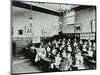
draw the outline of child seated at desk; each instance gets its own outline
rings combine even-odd
[[[91,47],[89,47],[88,54],[88,56],[93,57],[93,52]]]
[[[35,46],[32,45],[30,48],[33,53],[34,53],[35,48],[36,50]]]
[[[67,46],[70,45],[70,41],[67,41],[67,45],[66,43]]]
[[[80,50],[82,51],[83,44],[82,40],[80,40],[79,45]]]
[[[79,69],[83,69],[83,55],[82,57],[81,52],[79,52],[75,55],[76,61],[76,65],[78,68]]]
[[[70,61],[71,59],[70,60],[66,60],[65,63],[65,64],[63,68],[65,69],[63,70],[71,70],[71,65],[72,65]]]
[[[92,46],[92,43],[89,39],[87,44],[89,45],[87,46]]]
[[[55,46],[57,49],[59,47],[58,43],[56,43]]]
[[[68,52],[67,57],[69,64],[70,67],[72,64],[72,57],[70,52],[69,54]]]
[[[67,57],[66,52],[67,51],[63,50],[62,55],[63,58],[66,58]]]
[[[75,48],[78,44],[77,43],[77,42],[74,42],[73,46],[74,45]]]
[[[75,51],[77,54],[80,50],[78,46],[77,45]]]
[[[50,54],[51,50],[51,49],[48,45],[46,49],[47,51],[47,57],[50,57],[51,53]]]
[[[87,52],[86,45],[84,43],[82,51],[85,52]]]
[[[49,43],[46,45],[51,46],[51,42],[47,42]]]
[[[46,56],[46,52],[45,48],[42,48],[41,51],[41,58],[45,58]]]
[[[62,42],[62,43],[61,47],[64,48],[65,46],[65,42]]]
[[[79,43],[82,44],[83,44],[82,40],[81,39]]]
[[[36,51],[37,52],[36,56],[35,61],[36,62],[40,60],[40,58],[45,58],[46,56],[46,52],[45,48],[42,48],[41,44],[39,49],[38,47]]]
[[[48,45],[47,47],[47,52],[50,52],[51,50],[51,49]]]
[[[61,62],[62,58],[61,59],[59,52],[55,58],[55,62],[51,64],[51,68],[54,68],[55,65],[56,69],[57,67],[58,69]]]
[[[55,56],[57,52],[58,51],[54,48],[56,47],[53,47],[52,54]]]
[[[96,46],[94,42],[93,44],[93,47],[92,48],[94,52],[96,50]]]
[[[72,50],[71,45],[68,45],[68,51],[71,52],[72,52]]]
[[[41,55],[41,51],[39,50],[42,50],[38,48],[37,47],[36,52],[35,62],[38,62],[40,59]]]

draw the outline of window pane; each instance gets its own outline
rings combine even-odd
[[[66,24],[74,24],[75,22],[75,17],[73,16],[69,17],[67,17],[66,20]]]

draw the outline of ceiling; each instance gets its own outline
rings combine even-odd
[[[15,8],[15,11],[17,11],[15,12],[16,13],[16,12],[21,12],[21,11],[24,11],[24,10],[21,9],[19,8],[24,8],[25,9],[25,12],[27,10],[27,11],[33,10],[33,11],[42,12],[42,13],[51,14],[51,15],[55,15],[55,16],[62,16],[63,15],[63,13],[65,10],[69,10],[72,9],[72,10],[79,11],[91,7],[91,6],[85,6],[85,5],[74,5],[73,4],[71,5],[71,4],[57,4],[57,3],[55,4],[55,3],[44,3],[44,2],[25,2],[25,1],[13,1],[12,5],[13,4],[13,6],[20,7],[17,9]],[[19,9],[20,11],[18,11]],[[27,9],[28,9],[28,10]]]
[[[63,4],[59,4],[49,3],[37,2],[22,2],[24,3],[37,6],[40,7],[51,10],[58,12],[62,12],[66,10],[74,8],[79,6],[80,5],[75,5]]]

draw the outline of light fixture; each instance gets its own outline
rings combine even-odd
[[[60,17],[61,18],[61,3],[60,5]],[[60,20],[59,23],[60,26],[62,23],[60,18]]]
[[[71,5],[66,5],[67,12],[68,14],[71,8]]]
[[[60,20],[59,24],[61,25],[62,23]]]
[[[30,12],[29,23],[31,27],[32,25],[33,18],[32,15],[32,3],[30,8]]]
[[[30,5],[30,9],[29,12],[30,10],[29,14],[30,12],[29,16],[28,20],[29,18],[29,24],[27,28],[28,28],[30,32],[30,36],[31,34],[33,38],[34,32],[33,34],[34,30],[33,32],[34,28],[32,27],[34,27],[33,23],[33,19],[32,10],[32,2]]]

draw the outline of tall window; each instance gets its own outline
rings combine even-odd
[[[69,10],[71,11],[66,11],[66,14],[65,19],[66,25],[75,24],[75,11],[73,10]]]

